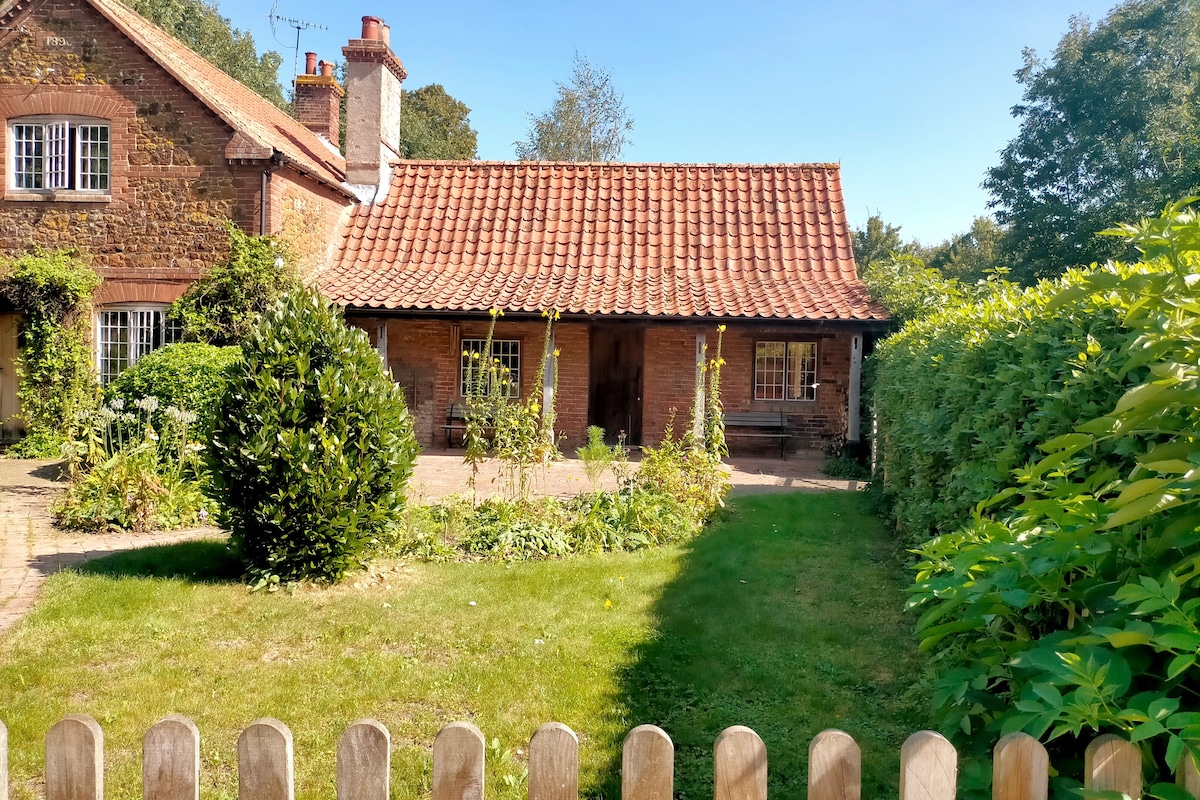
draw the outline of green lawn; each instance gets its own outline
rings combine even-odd
[[[768,747],[773,797],[802,797],[809,739],[824,727],[842,727],[864,748],[864,798],[895,795],[899,747],[907,734],[924,726],[924,705],[905,694],[919,666],[901,606],[904,574],[860,495],[834,493],[757,496],[736,501],[721,522],[693,542],[646,552],[516,564],[390,564],[354,585],[273,595],[252,594],[229,577],[234,573],[220,543],[196,543],[115,556],[51,578],[32,616],[0,638],[0,718],[9,725],[12,800],[28,800],[38,794],[46,729],[65,714],[83,712],[98,718],[105,730],[108,796],[116,800],[140,798],[140,737],[157,718],[176,712],[192,717],[201,731],[203,791],[208,798],[236,797],[235,744],[240,728],[258,716],[275,716],[289,725],[295,737],[298,798],[333,796],[335,741],[349,721],[368,715],[389,726],[393,743],[393,796],[403,798],[428,794],[431,743],[441,725],[460,718],[474,721],[488,738],[489,798],[516,797],[524,789],[504,777],[523,775],[525,747],[540,722],[560,720],[580,734],[584,794],[617,798],[620,739],[636,723],[658,723],[675,741],[677,797],[712,797],[712,741],[728,725],[745,724],[759,732]]]

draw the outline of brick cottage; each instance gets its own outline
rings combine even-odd
[[[492,353],[517,373],[522,394],[550,390],[532,385],[544,330],[541,311],[558,310],[558,425],[568,444],[581,442],[588,423],[626,432],[631,443],[657,442],[672,407],[686,420],[692,401],[698,355],[725,324],[723,400],[729,411],[784,411],[795,447],[814,447],[839,436],[858,440],[859,373],[864,346],[887,322],[856,276],[837,165],[669,165],[395,161],[404,68],[389,46],[387,26],[365,17],[362,33],[342,50],[347,64],[346,154],[338,152],[341,87],[312,53],[296,83],[295,120],[228,77],[116,0],[10,0],[0,8],[0,105],[7,133],[0,142],[4,195],[0,207],[0,254],[13,257],[31,247],[78,249],[105,278],[97,296],[96,359],[102,381],[174,337],[163,309],[224,252],[226,221],[285,240],[305,275],[367,332],[407,392],[422,445],[442,444],[448,407],[463,399],[462,354],[482,347],[491,308],[504,308]],[[14,313],[0,314],[0,414],[8,431],[16,428],[12,364]]]

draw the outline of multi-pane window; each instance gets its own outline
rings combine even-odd
[[[167,319],[164,308],[128,308],[102,311],[98,314],[97,345],[97,366],[102,384],[106,384],[143,356],[162,346],[179,341],[181,332],[177,322]]]
[[[506,384],[504,388],[509,397],[519,396],[520,376],[520,340],[492,340],[491,361],[485,357],[486,339],[463,339],[460,376],[460,391],[463,396],[469,396],[475,388],[486,395],[487,385],[493,375]]]
[[[758,342],[756,346],[754,398],[758,400],[815,400],[818,383],[816,379],[816,342]]]
[[[109,125],[69,120],[32,120],[16,121],[11,127],[12,153],[12,188],[31,190],[75,190],[108,191],[110,187],[111,158]]]

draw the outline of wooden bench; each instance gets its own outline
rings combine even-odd
[[[462,403],[456,403],[449,406],[447,412],[446,423],[442,426],[445,433],[447,447],[453,447],[453,437],[456,432],[459,436],[459,447],[466,447],[465,436],[467,428],[467,405]],[[490,437],[494,431],[490,423],[484,427],[484,434]]]
[[[731,437],[743,438],[774,439],[779,441],[781,452],[781,458],[786,460],[786,448],[791,435],[787,430],[788,424],[786,414],[782,412],[726,412],[724,415],[725,435],[727,439]]]

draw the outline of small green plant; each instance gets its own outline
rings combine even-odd
[[[614,451],[605,442],[605,432],[603,428],[596,426],[588,426],[587,431],[587,443],[576,450],[577,457],[583,462],[585,473],[591,485],[593,491],[597,491],[601,479],[613,463],[614,457]]]
[[[249,235],[230,222],[227,226],[229,238],[229,251],[226,258],[212,266],[206,274],[192,285],[185,294],[171,305],[168,315],[181,323],[185,341],[198,341],[220,346],[240,344],[249,337],[259,316],[282,296],[299,288],[300,284],[287,252],[280,242],[270,237]]]
[[[211,457],[215,489],[223,505],[235,545],[247,565],[249,575],[260,582],[304,580],[339,581],[349,569],[363,565],[376,547],[386,543],[403,510],[405,488],[418,450],[401,389],[390,380],[364,332],[348,328],[335,308],[310,290],[282,298],[261,320],[245,344],[218,416]]]
[[[51,513],[61,527],[91,531],[118,530],[144,531],[176,528],[206,524],[217,508],[202,492],[203,470],[199,454],[203,446],[191,436],[196,414],[173,406],[161,410],[157,398],[149,395],[127,406],[122,398],[117,398],[87,416],[90,423],[83,438],[62,446],[71,480],[66,491],[52,503]]]
[[[91,321],[91,297],[100,282],[99,276],[70,251],[45,252],[38,250],[4,266],[0,278],[0,293],[22,313],[19,329],[19,354],[16,365],[21,414],[26,424],[26,437],[9,452],[23,457],[57,457],[62,445],[78,435],[85,414],[95,406],[94,379],[87,339]]]
[[[136,364],[120,373],[106,388],[106,396],[111,399],[121,398],[129,408],[140,398],[152,396],[158,399],[159,407],[152,420],[156,426],[162,424],[165,411],[171,407],[187,409],[198,416],[192,427],[197,440],[208,441],[215,425],[217,413],[234,368],[241,355],[240,347],[219,347],[198,342],[168,345],[140,358]]]

